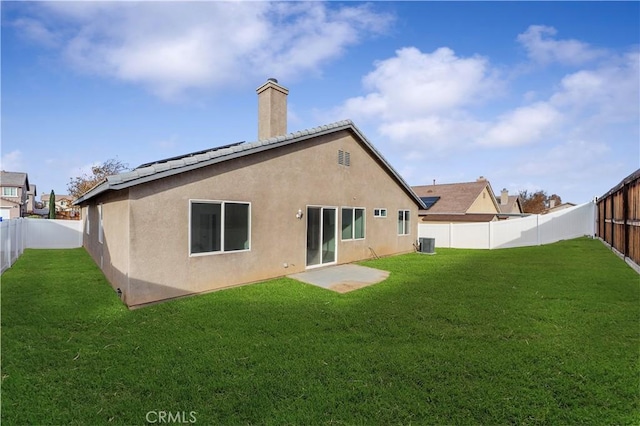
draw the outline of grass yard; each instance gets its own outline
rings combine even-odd
[[[174,421],[229,425],[240,424],[439,424],[640,424],[640,278],[600,242],[584,238],[538,247],[486,251],[439,249],[436,256],[412,254],[362,263],[392,272],[388,281],[342,295],[286,278],[127,311],[84,250],[28,250],[1,278],[2,424],[142,424],[159,421],[160,410],[172,414]]]

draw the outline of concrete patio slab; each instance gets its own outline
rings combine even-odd
[[[346,264],[344,265],[330,266],[290,275],[288,277],[310,284],[341,293],[345,293],[374,284],[384,281],[390,274],[390,272],[362,266],[353,264]]]

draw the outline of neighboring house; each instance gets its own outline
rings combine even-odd
[[[471,182],[417,186],[412,187],[413,191],[420,197],[427,207],[419,212],[422,222],[488,222],[500,219],[501,210],[490,184],[483,176],[475,181]]]
[[[36,185],[34,184],[30,184],[28,188],[27,195],[27,202],[26,213],[29,214],[33,214],[36,209],[37,209],[36,202],[36,196],[37,192]]]
[[[57,218],[65,218],[78,219],[80,215],[80,210],[78,206],[73,205],[74,198],[69,195],[55,194],[55,209]],[[50,198],[50,194],[43,193],[41,196],[41,201],[43,205],[43,210],[49,211]]]
[[[82,207],[84,221],[84,246],[128,305],[135,306],[191,294],[195,294],[287,275],[318,267],[358,261],[372,257],[412,252],[417,238],[417,215],[422,203],[406,183],[351,121],[343,121],[286,135],[286,106],[288,90],[271,79],[258,89],[258,142],[238,143],[145,164],[131,171],[108,177],[74,202]]]
[[[552,199],[550,200],[549,201],[549,207],[544,210],[541,214],[546,214],[557,211],[569,208],[576,206],[576,204],[568,202],[569,203],[562,203],[557,205],[555,204],[556,200]]]
[[[0,171],[0,216],[3,219],[12,219],[25,216],[27,211],[27,206],[29,182],[27,173],[17,172],[12,172]]]
[[[495,196],[498,202],[498,206],[502,215],[509,215],[505,217],[518,217],[523,216],[523,212],[522,205],[521,201],[518,195],[511,196],[505,187],[501,192],[500,197]]]

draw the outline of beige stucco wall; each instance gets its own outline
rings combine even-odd
[[[517,203],[513,203],[511,210],[507,213],[517,214],[521,214],[522,212],[518,207],[518,203],[516,202]]]
[[[17,187],[17,196],[15,197],[2,196],[0,199],[0,207],[6,208],[9,213],[11,219],[19,218],[23,216],[27,210],[26,202],[27,200],[27,193],[24,187]]]
[[[9,219],[13,219],[21,217],[21,210],[19,206],[19,205],[4,200],[0,200],[0,207],[5,208],[8,213],[9,213],[8,217]]]
[[[109,193],[98,200],[82,207],[83,229],[84,236],[83,244],[96,263],[102,270],[114,289],[119,288],[127,294],[129,283],[128,277],[129,267],[130,240],[129,235],[129,210],[128,189]],[[99,210],[102,205],[102,217],[103,235],[102,244],[99,240]]]
[[[369,246],[380,256],[412,251],[417,236],[418,208],[414,201],[347,130],[289,145],[132,187],[128,190],[110,192],[107,197],[98,197],[97,203],[103,202],[104,244],[97,243],[98,219],[95,203],[91,209],[91,234],[85,238],[85,245],[114,287],[120,287],[125,293],[125,302],[131,306],[193,293],[203,292],[295,273],[306,269],[306,208],[311,205],[338,207],[337,263],[347,263],[372,257]],[[249,251],[189,256],[189,203],[190,199],[251,202],[251,247]],[[364,240],[340,241],[340,206],[366,208],[366,236]],[[411,211],[410,235],[397,236],[397,213],[400,208]],[[337,163],[339,148],[351,154],[351,165],[346,167]],[[373,218],[373,208],[387,208],[388,218]],[[295,217],[300,208],[305,214],[301,220]]]
[[[493,199],[490,192],[488,191],[488,187],[485,187],[475,200],[467,211],[467,213],[500,213],[495,203],[494,205]]]

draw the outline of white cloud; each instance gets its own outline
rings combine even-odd
[[[22,152],[19,150],[15,150],[2,155],[0,161],[0,169],[4,171],[19,172],[25,172],[24,167],[24,163],[22,157]]]
[[[48,29],[46,27],[43,23],[37,20],[29,18],[20,18],[15,20],[12,24],[20,35],[32,41],[49,47],[53,47],[59,45],[59,37]]]
[[[479,145],[495,147],[499,146],[504,147],[524,145],[541,141],[544,135],[554,133],[562,119],[562,114],[547,102],[539,102],[533,104],[515,109],[499,117],[496,123],[482,136],[478,140]]]
[[[397,50],[395,56],[375,63],[375,69],[363,78],[363,87],[369,92],[362,96],[350,98],[332,112],[332,117],[376,122],[379,133],[389,139],[392,143],[402,145],[413,151],[423,149],[442,152],[468,143],[471,137],[483,129],[485,125],[467,114],[466,108],[480,104],[488,98],[501,93],[501,83],[485,57],[458,57],[452,49],[444,47],[427,54],[412,46]]]
[[[379,125],[378,130],[380,134],[397,143],[405,146],[410,149],[427,151],[431,154],[449,152],[455,149],[462,149],[467,147],[474,136],[484,129],[486,125],[471,118],[464,119],[459,117],[431,115],[411,120],[402,120],[388,121]]]
[[[293,79],[308,72],[317,73],[325,63],[343,54],[348,47],[357,44],[364,37],[385,31],[392,19],[389,15],[376,13],[370,6],[338,6],[321,3],[211,2],[176,3],[172,2],[131,3],[109,2],[44,2],[48,14],[43,13],[38,20],[29,17],[21,24],[32,31],[35,39],[54,38],[62,39],[62,54],[73,67],[84,72],[102,75],[144,86],[160,97],[171,99],[184,95],[185,91],[222,87],[233,84],[243,77],[253,79],[275,76],[284,79]]]
[[[477,103],[499,87],[498,80],[493,76],[487,59],[477,56],[466,58],[458,57],[453,50],[445,47],[438,49],[431,53],[424,53],[414,47],[406,47],[396,51],[396,56],[375,63],[375,70],[363,77],[363,86],[370,94],[346,100],[343,110],[351,115],[376,116],[381,114],[384,119],[415,118],[439,113]]]
[[[637,121],[640,111],[640,104],[638,96],[640,89],[640,67],[640,52],[636,50],[621,57],[612,57],[603,65],[597,68],[580,70],[564,77],[560,84],[560,88],[549,100],[555,105],[579,113],[592,115],[592,119],[609,123],[627,121]]]
[[[574,39],[564,40],[557,40],[553,38],[557,33],[556,29],[552,27],[540,25],[531,25],[525,32],[518,35],[517,39],[525,48],[530,59],[538,63],[545,64],[555,62],[572,65],[580,65],[601,57],[607,53],[604,50],[591,47],[589,44]]]
[[[373,129],[370,136],[411,184],[430,183],[434,177],[440,182],[467,181],[480,174],[496,178],[495,184],[501,188],[500,179],[506,180],[511,188],[572,193],[576,201],[587,201],[601,179],[594,169],[613,174],[630,160],[619,156],[638,157],[639,78],[640,55],[636,46],[627,55],[618,55],[577,40],[556,40],[553,28],[531,26],[518,40],[528,49],[531,59],[544,63],[556,62],[564,64],[565,74],[558,74],[558,68],[537,69],[534,73],[513,72],[521,69],[521,63],[505,66],[498,72],[488,58],[478,55],[462,57],[446,46],[427,53],[411,47],[398,50],[393,56],[380,60],[362,80],[363,94],[346,100],[331,112],[331,119],[351,118]],[[463,171],[458,175],[452,174],[453,169]]]

